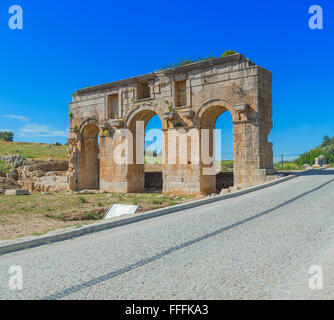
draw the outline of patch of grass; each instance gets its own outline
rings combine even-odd
[[[63,145],[59,146],[55,146],[48,144],[35,143],[21,142],[7,142],[2,140],[0,143],[0,155],[19,155],[26,159],[32,159],[45,160],[49,159],[58,160],[64,160],[68,159],[67,146]]]
[[[154,157],[155,156],[146,156],[145,154],[144,159],[144,164],[162,164],[163,161],[162,156],[158,156]]]
[[[15,238],[19,235],[24,236],[32,235],[34,233],[43,234],[48,230],[52,230],[72,226],[80,222],[80,225],[92,223],[97,220],[102,219],[108,207],[113,203],[132,204],[140,206],[140,212],[176,204],[188,199],[192,200],[195,196],[182,196],[176,198],[168,196],[162,196],[156,193],[144,193],[140,194],[136,193],[123,194],[115,193],[87,194],[83,197],[82,194],[56,193],[42,195],[41,193],[33,193],[28,196],[23,197],[11,197],[0,195],[0,239]],[[85,199],[85,203],[80,203],[80,197]]]
[[[88,202],[84,197],[80,197],[79,200],[79,202],[83,204],[84,203],[88,203]]]
[[[234,161],[232,160],[222,160],[220,164],[221,166],[221,171],[233,171],[234,165]]]
[[[289,162],[290,161],[284,161],[283,164],[283,168],[281,162],[277,163],[274,164],[274,169],[277,170],[285,170],[289,171],[298,170],[304,170],[304,167],[293,161]]]
[[[98,220],[103,218],[104,214],[100,212],[96,211],[91,211],[87,213],[86,212],[86,216],[87,220]]]

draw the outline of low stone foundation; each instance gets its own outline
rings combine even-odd
[[[17,169],[18,173],[18,183],[21,187],[30,191],[31,192],[58,192],[65,191],[69,190],[69,179],[67,175],[68,165],[68,161],[53,161],[43,162],[39,161],[37,162],[31,162],[27,163],[23,166]]]
[[[39,178],[34,182],[34,191],[55,192],[67,191],[69,188],[69,179],[67,176],[63,175],[47,175]]]
[[[153,188],[162,190],[163,186],[163,178],[161,169],[162,169],[161,165],[148,165],[150,166],[145,166],[145,189]],[[219,193],[223,189],[227,189],[234,186],[233,172],[219,172],[216,176],[216,192]]]

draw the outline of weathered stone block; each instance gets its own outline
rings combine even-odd
[[[15,195],[13,196],[20,195],[29,195],[29,191],[24,189],[9,189],[5,191],[5,195],[10,196]]]

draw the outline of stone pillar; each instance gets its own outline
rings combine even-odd
[[[175,129],[163,129],[163,137],[164,141],[163,145],[163,193],[172,194],[201,194],[201,165],[199,162],[199,132],[197,128],[190,128]]]
[[[234,121],[233,124],[234,152],[234,185],[243,188],[245,188],[266,182],[266,176],[268,173],[272,173],[273,169],[272,154],[272,144],[267,142],[267,137],[270,131],[270,123],[264,122],[257,120],[247,120],[243,121]]]
[[[101,137],[100,170],[100,188],[102,191],[115,192],[138,192],[133,184],[133,178],[131,176],[135,170],[131,160],[132,153],[130,148],[127,148],[128,144],[126,140],[126,136],[122,130],[123,129],[116,129],[116,131],[112,130],[108,135]]]
[[[78,140],[72,133],[72,137],[68,139],[68,144],[69,164],[69,168],[67,174],[69,178],[69,190],[77,191],[79,189],[80,169],[80,165],[79,160],[80,157],[78,145]]]
[[[216,164],[214,133],[215,128],[207,125],[203,126],[203,124],[200,128],[200,156],[201,161],[200,162],[200,184],[201,182],[200,189],[202,194],[209,194],[216,193],[216,175],[220,169],[220,165],[218,168]]]

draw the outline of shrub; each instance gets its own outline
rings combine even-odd
[[[79,199],[80,203],[88,203],[88,202],[84,197],[80,197]]]
[[[221,58],[222,56],[222,58],[229,55],[235,54],[238,52],[231,50],[227,50],[222,54]]]
[[[9,131],[0,131],[0,139],[2,139],[8,142],[13,142],[13,138],[14,136],[13,132]]]
[[[320,157],[318,156],[323,155],[325,156],[328,163],[334,163],[334,154],[331,153],[321,148],[317,148],[313,149],[300,155],[295,161],[298,165],[302,165],[306,163],[310,165],[316,164],[315,163],[315,158]]]
[[[10,173],[10,172],[12,169],[12,167],[4,162],[5,161],[0,160],[0,172],[5,173],[5,174]]]
[[[219,57],[217,56],[208,56],[204,58],[180,58],[178,62],[173,64],[169,64],[165,66],[162,66],[161,69],[163,69],[174,68],[183,66],[189,64],[201,61],[209,60],[210,59],[215,59]]]

